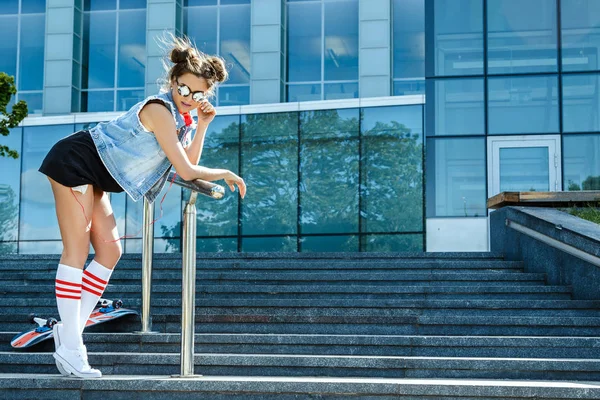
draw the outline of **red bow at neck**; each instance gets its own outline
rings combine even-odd
[[[193,121],[193,120],[190,114],[188,113],[184,113],[181,115],[183,115],[186,126],[188,126],[192,125]]]

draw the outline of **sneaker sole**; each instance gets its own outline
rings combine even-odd
[[[93,372],[89,373],[83,373],[78,371],[68,363],[68,361],[63,358],[57,353],[56,352],[52,355],[56,360],[60,362],[65,370],[74,375],[81,378],[101,378],[102,376],[101,372],[99,370],[98,373]]]
[[[66,376],[72,375],[71,374],[71,373],[64,369],[64,368],[59,360],[55,359],[55,364],[61,375]],[[58,333],[58,325],[55,326],[57,326],[55,332],[53,332],[54,341],[55,345],[55,351],[60,347],[61,343]]]

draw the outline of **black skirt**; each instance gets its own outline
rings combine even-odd
[[[74,187],[87,184],[90,184],[104,191],[118,193],[124,191],[110,174],[104,165],[97,151],[96,147],[88,130],[83,130],[72,134],[58,141],[50,150],[40,166],[39,171],[61,184],[67,187]]]

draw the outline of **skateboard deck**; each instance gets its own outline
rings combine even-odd
[[[32,313],[29,317],[30,323],[37,324],[36,328],[22,332],[13,337],[11,341],[11,347],[20,349],[27,348],[44,341],[53,338],[53,327],[58,321],[54,318],[42,319]],[[113,301],[104,299],[100,299],[96,307],[92,312],[86,323],[86,328],[92,326],[106,322],[128,315],[138,315],[137,311],[131,309],[123,308],[121,299]]]

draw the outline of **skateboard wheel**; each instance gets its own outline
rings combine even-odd
[[[28,321],[33,324],[36,323],[34,319],[38,317],[37,314],[33,313],[30,313],[28,317]]]
[[[123,305],[123,303],[121,299],[118,299],[113,301],[113,305],[114,309],[118,309],[122,307]]]
[[[46,320],[46,326],[49,328],[51,328],[59,322],[54,318],[50,318]]]

